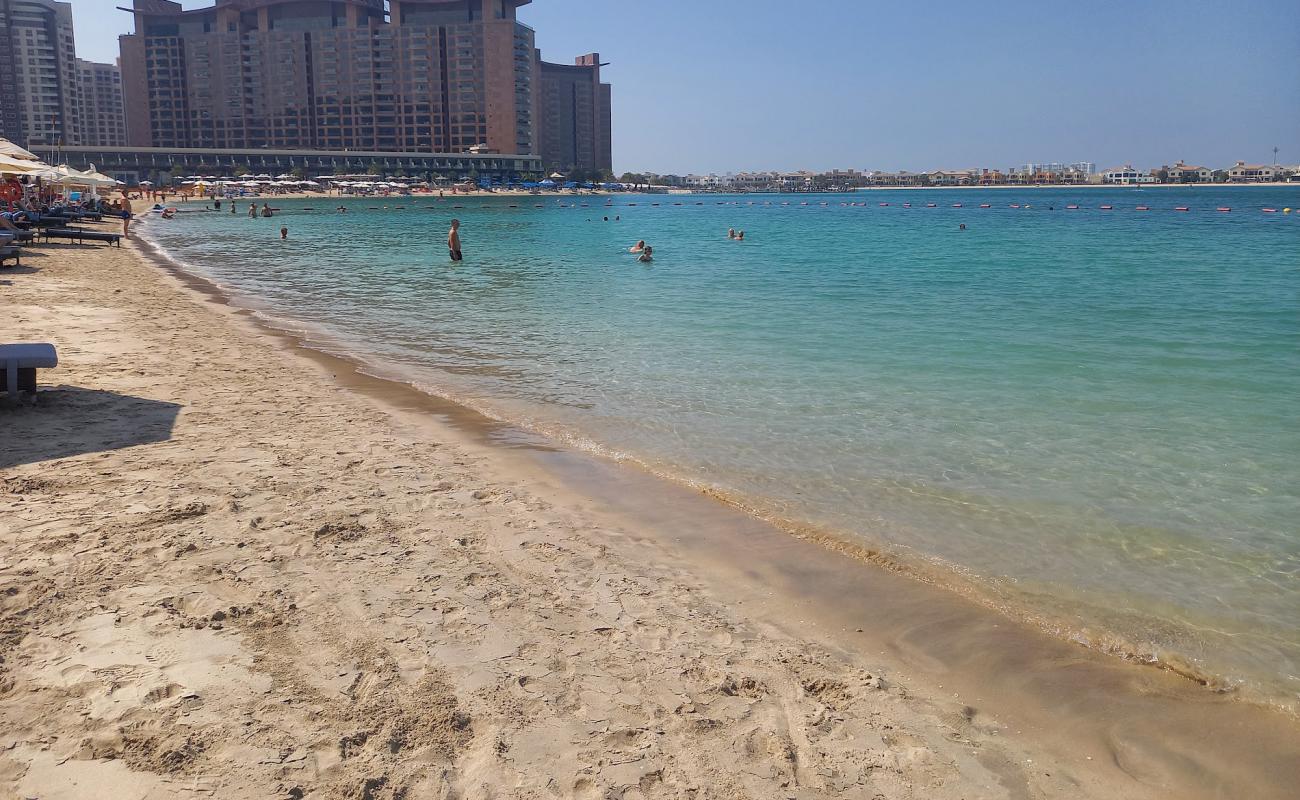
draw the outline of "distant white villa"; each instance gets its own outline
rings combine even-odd
[[[1153,183],[1157,182],[1157,177],[1149,172],[1137,170],[1131,164],[1105,170],[1102,174],[1103,183],[1124,185]]]

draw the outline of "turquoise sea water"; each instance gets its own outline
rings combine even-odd
[[[608,208],[604,198],[368,199],[289,201],[272,221],[218,212],[148,220],[143,232],[176,259],[327,349],[365,357],[380,372],[556,437],[715,489],[760,512],[859,539],[1073,638],[1127,654],[1170,661],[1224,685],[1240,685],[1286,703],[1300,695],[1300,215],[1297,188],[1054,189],[863,192],[851,195],[618,196]],[[465,262],[449,262],[444,239],[450,217],[462,219]],[[639,238],[655,246],[655,262],[640,264],[626,249]],[[727,240],[728,227],[746,231],[744,243]]]

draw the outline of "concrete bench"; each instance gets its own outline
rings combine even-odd
[[[0,390],[5,390],[11,400],[17,400],[19,391],[36,392],[36,370],[40,368],[52,368],[57,366],[57,354],[53,344],[45,343],[13,343],[0,345]]]

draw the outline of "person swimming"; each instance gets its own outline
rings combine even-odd
[[[268,203],[264,203],[261,212],[261,216],[265,218],[269,218],[273,216],[273,212]]]
[[[649,245],[645,246],[638,259],[638,261],[644,263],[653,261],[652,255],[653,249]]]
[[[744,241],[745,232],[742,230],[737,232],[736,237],[735,236],[736,241]]]
[[[728,231],[727,236],[729,240],[736,238],[736,232],[734,228],[730,228]]]
[[[288,236],[288,230],[287,226],[282,226],[280,233],[282,240],[287,240]]]
[[[629,249],[629,253],[640,253],[644,251],[646,244],[644,240],[639,240],[636,244]]]

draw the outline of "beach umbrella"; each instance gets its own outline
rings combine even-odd
[[[554,180],[548,178],[540,182],[536,185],[543,187],[550,188],[556,186],[556,184]]]
[[[0,173],[19,175],[27,175],[50,169],[50,166],[38,161],[16,158],[11,156],[0,154]]]
[[[27,161],[39,161],[38,157],[29,151],[17,145],[8,139],[0,138],[0,156],[6,156],[13,159]]]
[[[558,179],[562,180],[566,177],[562,174],[557,172],[552,174],[548,177],[551,179]]]

